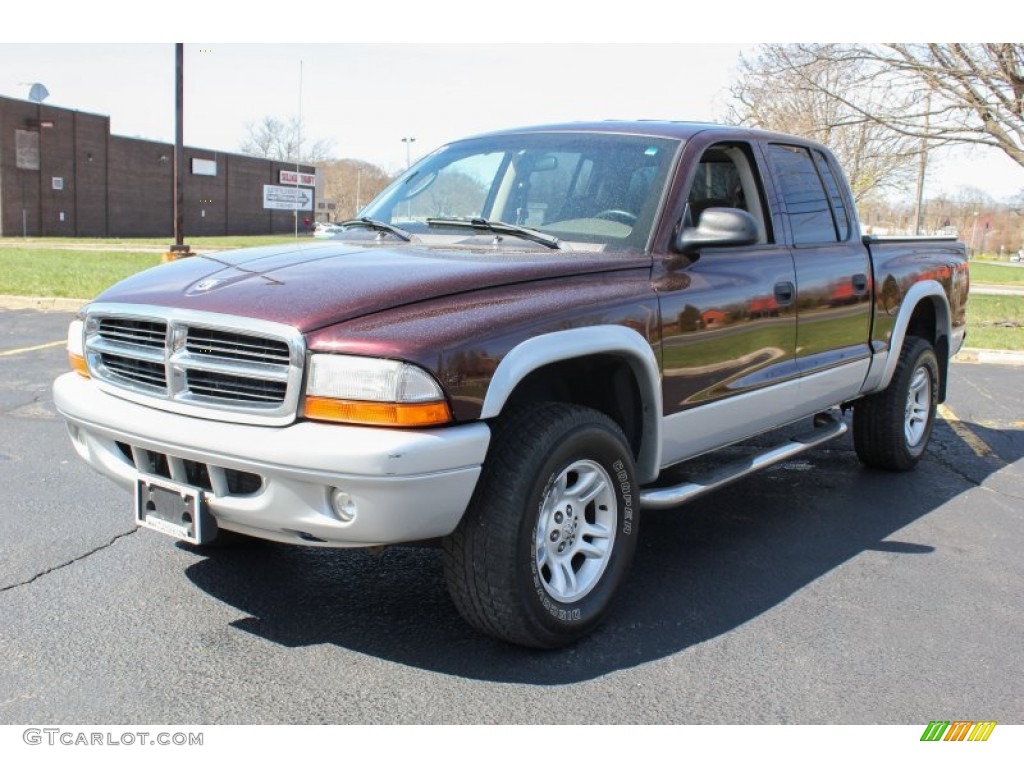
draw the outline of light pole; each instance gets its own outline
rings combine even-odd
[[[977,252],[976,243],[976,239],[978,224],[978,220],[979,212],[975,211],[973,215],[974,217],[974,223],[970,243],[971,251]]]
[[[400,140],[405,144],[406,150],[406,158],[407,162],[406,165],[407,171],[411,164],[411,147],[412,143],[416,140],[414,137],[404,137]]]

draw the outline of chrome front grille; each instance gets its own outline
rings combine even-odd
[[[216,419],[278,425],[293,421],[296,415],[305,351],[302,335],[292,327],[276,323],[194,311],[141,306],[92,304],[89,308],[85,328],[85,348],[91,375],[118,395],[164,409]]]

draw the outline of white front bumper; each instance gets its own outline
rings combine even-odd
[[[461,519],[475,487],[490,439],[490,429],[482,422],[437,429],[402,430],[300,422],[284,427],[265,427],[206,420],[149,408],[102,392],[92,381],[70,372],[56,379],[53,390],[56,407],[67,421],[74,448],[92,466],[129,489],[133,488],[138,471],[117,443],[166,455],[172,474],[181,475],[185,461],[205,465],[212,475],[221,476],[226,469],[258,475],[263,481],[257,492],[240,494],[226,492],[222,481],[218,492],[206,491],[204,500],[221,527],[277,541],[339,547],[376,545],[433,538],[449,534]],[[335,511],[330,498],[335,488],[346,492],[356,508],[353,520],[346,520]],[[126,497],[126,516],[131,507]]]

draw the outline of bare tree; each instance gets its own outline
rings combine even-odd
[[[248,135],[239,148],[242,153],[257,157],[289,162],[316,163],[330,159],[334,144],[330,140],[320,139],[312,140],[305,136],[301,121],[296,118],[285,121],[271,116],[267,116],[256,122],[245,125]]]
[[[854,67],[883,90],[849,92],[824,84],[821,91],[843,103],[856,114],[907,136],[926,140],[933,144],[979,144],[998,148],[1024,167],[1024,43],[969,44],[965,43],[896,44],[880,45],[832,45],[814,44],[786,46],[798,62],[829,62]],[[885,99],[885,91],[898,91],[910,97],[893,103]]]
[[[324,182],[323,194],[326,201],[335,204],[335,220],[350,219],[391,181],[391,177],[379,167],[368,162],[352,159],[323,161],[316,164]]]
[[[824,143],[833,150],[849,178],[855,197],[862,200],[885,190],[904,189],[910,184],[922,146],[920,141],[865,117],[850,101],[855,93],[871,94],[872,99],[907,102],[908,96],[893,92],[892,88],[869,77],[867,65],[838,59],[836,46],[820,45],[811,53],[803,46],[767,44],[759,47],[754,57],[742,57],[739,64],[739,76],[733,87],[727,118],[731,122],[803,136]]]

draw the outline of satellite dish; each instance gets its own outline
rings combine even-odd
[[[43,102],[50,94],[46,87],[40,83],[33,83],[31,86],[28,97],[30,101],[37,103]]]

